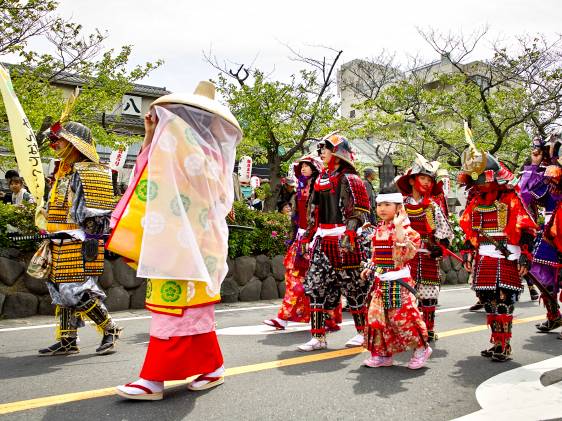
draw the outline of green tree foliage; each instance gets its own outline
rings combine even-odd
[[[56,16],[57,2],[48,0],[0,0],[1,7],[0,32],[0,61],[13,60],[14,54],[19,56],[19,63],[10,67],[13,84],[20,101],[34,129],[39,133],[60,116],[65,104],[64,92],[56,85],[69,76],[76,78],[73,83],[80,88],[80,96],[71,118],[90,126],[98,142],[110,146],[120,143],[130,143],[133,139],[113,131],[113,126],[102,121],[103,112],[110,113],[120,104],[123,95],[132,89],[132,84],[140,80],[163,63],[159,60],[132,67],[129,64],[132,48],[126,45],[117,50],[104,50],[103,43],[107,36],[97,30],[90,34],[85,33],[81,25]],[[8,123],[3,106],[0,101],[0,145],[10,148],[12,143],[7,130]],[[27,44],[31,38],[39,38],[48,46],[42,53],[31,50]],[[46,150],[42,137],[38,136],[43,152]]]
[[[30,204],[16,205],[0,203],[0,248],[15,247],[25,251],[33,250],[37,249],[35,241],[27,241],[14,244],[8,237],[8,232],[16,232],[20,235],[34,235],[39,233],[34,223],[36,204]]]
[[[419,33],[441,57],[441,62],[424,65],[418,60],[413,60],[406,69],[396,65],[393,57],[382,55],[353,70],[344,85],[359,98],[357,108],[364,114],[356,133],[386,140],[395,144],[397,162],[403,166],[411,164],[414,152],[446,162],[453,167],[460,166],[460,155],[465,147],[463,122],[469,120],[478,146],[498,155],[512,170],[521,165],[527,155],[531,136],[538,135],[545,137],[550,132],[557,129],[562,108],[562,44],[560,39],[550,42],[544,37],[520,37],[505,43],[491,42],[493,51],[491,59],[473,58],[475,47],[488,40],[486,29],[467,37],[451,35],[443,36],[431,30]]]
[[[271,196],[266,199],[266,209],[274,209],[280,189],[281,178],[286,172],[291,161],[301,155],[305,150],[305,144],[312,138],[318,138],[330,131],[337,117],[337,108],[331,88],[334,69],[342,51],[335,53],[335,57],[332,61],[307,59],[300,57],[309,67],[290,77],[288,81],[272,80],[259,69],[247,69],[241,66],[236,73],[208,59],[220,72],[217,83],[219,91],[238,120],[244,132],[244,138],[238,149],[240,155],[248,154],[258,163],[267,163],[271,172]]]

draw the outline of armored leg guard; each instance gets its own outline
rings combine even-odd
[[[100,345],[96,350],[96,353],[101,354],[106,354],[114,351],[116,342],[122,332],[122,328],[116,325],[111,318],[106,308],[101,304],[97,298],[89,297],[79,306],[79,314],[84,315],[91,319],[96,325],[98,329],[103,335]]]
[[[57,338],[59,341],[49,347],[38,350],[40,356],[69,355],[79,353],[79,349],[76,342],[77,330],[75,326],[72,323],[73,314],[74,310],[70,308],[57,306],[57,313],[59,317],[59,325],[57,329]]]
[[[114,327],[107,329],[104,334],[101,342],[99,347],[96,349],[96,353],[100,355],[111,353],[115,350],[115,345],[120,336],[123,329],[115,325]]]
[[[321,306],[311,306],[311,332],[312,336],[320,340],[325,341],[326,332],[325,323],[325,312]]]
[[[543,332],[548,332],[562,326],[562,317],[558,303],[556,303],[556,294],[552,294],[554,298],[555,303],[551,302],[551,298],[543,295],[542,293],[541,298],[547,310],[547,320],[541,323],[536,325],[538,331]]]
[[[365,327],[366,320],[365,309],[356,310],[352,309],[350,311],[352,315],[356,329],[358,333],[363,334]]]
[[[429,342],[437,340],[437,335],[434,330],[435,314],[436,307],[437,303],[437,299],[422,299],[419,308],[422,313],[423,319],[426,325],[428,332],[428,340]]]
[[[498,329],[495,311],[496,311],[496,306],[490,302],[484,302],[484,308],[487,314],[487,325],[490,326],[491,332],[491,337],[490,341],[493,345],[491,348],[481,351],[481,356],[491,358],[495,352],[501,352],[501,344],[495,341],[495,333]]]
[[[504,362],[511,359],[511,351],[510,340],[512,336],[512,330],[513,312],[514,308],[513,304],[498,303],[497,307],[497,311],[495,319],[496,330],[492,334],[493,342],[502,345],[500,350],[495,350],[491,358],[493,361],[500,362]]]

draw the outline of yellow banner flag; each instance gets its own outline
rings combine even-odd
[[[35,135],[15,92],[8,72],[6,68],[0,65],[0,89],[9,123],[10,132],[14,151],[20,172],[25,181],[30,193],[33,195],[37,204],[36,225],[40,228],[46,228],[46,223],[45,219],[39,212],[43,205],[43,199],[45,184],[45,180],[38,147]]]

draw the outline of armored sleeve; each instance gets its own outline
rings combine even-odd
[[[70,187],[72,192],[72,203],[70,213],[73,220],[83,229],[86,234],[94,235],[109,234],[110,219],[113,208],[110,204],[100,204],[91,198],[89,193],[95,191],[95,189],[90,189],[91,186],[84,186],[91,180],[87,176],[84,181],[81,176],[80,172],[76,171],[72,176],[70,183]]]
[[[454,240],[454,233],[442,210],[438,204],[434,203],[433,202],[435,225],[435,230],[434,235],[437,240],[446,240],[450,243]]]
[[[346,228],[346,230],[355,231],[365,223],[369,211],[369,207],[362,206],[357,200],[356,196],[364,194],[368,201],[367,192],[361,180],[359,180],[359,183],[355,183],[355,186],[358,191],[352,191],[353,188],[350,183],[348,177],[343,176],[341,180],[341,186],[340,205]]]

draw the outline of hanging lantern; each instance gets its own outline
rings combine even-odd
[[[239,179],[241,183],[250,183],[251,176],[252,170],[252,158],[248,156],[244,156],[240,159],[239,164],[238,171]]]

